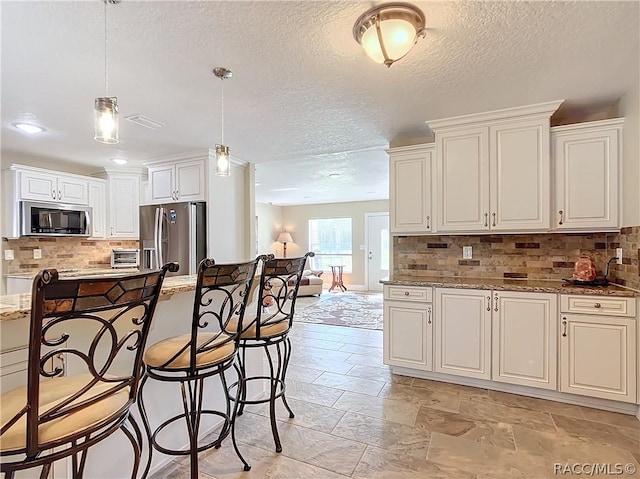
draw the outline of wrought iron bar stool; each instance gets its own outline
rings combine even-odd
[[[56,269],[43,270],[34,280],[32,297],[27,385],[7,392],[0,399],[2,406],[0,437],[1,469],[7,479],[11,479],[17,471],[39,467],[41,479],[48,476],[55,461],[71,457],[73,479],[83,477],[89,448],[119,430],[123,431],[133,448],[135,456],[131,478],[136,477],[141,457],[142,433],[129,409],[135,401],[142,372],[142,355],[166,271],[177,271],[178,263],[172,263],[155,272],[113,277],[59,279]],[[67,375],[67,367],[74,375]]]
[[[276,399],[281,398],[291,418],[295,416],[287,402],[285,394],[286,387],[285,383],[288,364],[291,356],[291,343],[288,335],[293,323],[297,295],[307,258],[315,256],[313,252],[309,252],[302,257],[278,259],[271,255],[261,257],[263,262],[255,319],[245,321],[246,325],[240,337],[240,350],[238,357],[241,375],[239,382],[231,385],[230,389],[237,388],[241,389],[239,415],[243,413],[245,405],[269,403],[271,428],[277,452],[281,452],[282,448],[276,421]],[[246,377],[246,350],[250,348],[264,348],[269,366],[269,376],[258,376]],[[269,398],[246,400],[247,382],[268,381]],[[277,366],[274,366],[271,347],[275,349],[277,357]]]
[[[251,467],[241,454],[236,443],[234,421],[238,406],[237,398],[230,398],[225,372],[233,366],[239,376],[239,370],[235,361],[238,348],[239,335],[238,330],[242,328],[245,311],[257,266],[258,259],[246,263],[228,264],[215,264],[214,259],[205,259],[199,264],[191,323],[190,333],[165,339],[149,347],[144,356],[146,374],[140,385],[139,406],[150,444],[148,460],[143,476],[148,474],[154,449],[167,455],[190,455],[190,478],[198,478],[198,453],[214,447],[219,447],[224,439],[231,433],[233,446],[246,471]],[[180,384],[183,406],[183,412],[164,421],[152,432],[145,405],[144,387],[149,379],[167,382],[176,382]],[[158,439],[158,434],[177,421],[186,421],[189,438],[189,449],[178,450],[163,446]],[[220,377],[226,407],[224,412],[203,408],[204,380],[216,374]],[[222,427],[216,438],[206,444],[198,445],[202,415],[213,415],[222,419]],[[238,397],[242,392],[241,386],[237,391]]]

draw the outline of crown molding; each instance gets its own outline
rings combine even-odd
[[[203,160],[211,160],[215,159],[215,148],[202,148],[204,149],[193,150],[186,152],[154,158],[142,163],[145,167],[154,166],[160,166],[166,164],[171,164],[186,161]],[[245,167],[249,162],[243,160],[230,154],[230,163],[235,166]]]
[[[435,149],[435,143],[433,142],[428,143],[412,145],[396,147],[394,147],[384,150],[389,154],[410,153],[427,151]]]
[[[609,129],[613,127],[619,128],[623,127],[625,118],[622,117],[617,118],[570,124],[551,127],[551,133],[558,133],[568,131],[574,131],[588,129],[594,129],[598,128]]]

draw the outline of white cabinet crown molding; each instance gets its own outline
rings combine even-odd
[[[574,132],[587,129],[589,130],[602,129],[610,129],[613,127],[617,127],[622,128],[624,124],[625,118],[623,117],[618,117],[616,118],[610,119],[568,124],[564,125],[554,126],[550,128],[551,134],[570,132]]]
[[[477,124],[501,121],[509,121],[520,118],[544,117],[549,118],[557,110],[564,100],[553,101],[520,107],[509,108],[505,109],[459,116],[455,117],[426,121],[427,125],[433,130],[440,130],[470,124]]]
[[[435,150],[435,141],[430,143],[419,144],[397,147],[392,147],[384,151],[389,154],[393,154],[412,153],[417,152],[430,151]]]
[[[73,178],[86,181],[92,179],[92,176],[79,174],[56,170],[43,168],[24,165],[18,164],[12,164],[8,167],[2,170],[10,170],[18,172],[31,172],[51,175],[55,175],[57,177]]]

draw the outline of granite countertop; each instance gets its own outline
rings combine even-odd
[[[132,273],[138,272],[139,270],[135,268],[86,268],[84,269],[57,269],[60,277],[73,277],[92,276],[103,275],[107,276]],[[35,270],[30,272],[20,273],[9,273],[5,277],[33,279],[41,270]]]
[[[30,316],[31,306],[31,293],[25,294],[17,294],[0,296],[0,322],[28,317]],[[197,275],[184,275],[182,276],[173,276],[165,278],[162,287],[160,300],[167,299],[173,294],[195,290]],[[65,273],[60,276],[73,276]],[[123,270],[117,270],[124,274],[127,272]],[[82,274],[76,274],[75,277],[82,276]],[[113,270],[109,270],[113,275]]]
[[[607,286],[576,286],[557,280],[518,280],[485,278],[451,277],[423,278],[395,276],[381,280],[381,284],[390,285],[415,286],[422,287],[445,287],[463,289],[480,289],[504,291],[518,291],[589,295],[628,297],[640,297],[640,292],[611,284]]]

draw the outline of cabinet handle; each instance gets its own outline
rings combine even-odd
[[[426,228],[429,229],[430,229],[430,216],[426,216]]]
[[[560,217],[559,221],[559,225],[562,225],[564,221],[564,215],[563,210],[560,210],[559,213]]]
[[[594,308],[598,309],[601,308],[601,304],[599,303],[595,303],[594,306]]]
[[[495,227],[496,225],[496,213],[494,213],[496,212],[492,213],[492,226]]]
[[[176,195],[176,200],[179,200],[179,192],[177,189],[175,193]]]
[[[488,213],[485,213],[484,216],[484,226],[487,227],[488,227]]]
[[[61,192],[62,191],[58,190],[58,200],[62,199],[61,198]]]
[[[56,199],[56,194],[55,190],[52,190],[52,199],[56,200],[54,199]]]
[[[406,290],[404,294],[406,295],[404,296],[408,296],[411,294],[407,291]]]
[[[432,322],[431,318],[432,312],[431,308],[430,306],[427,310],[428,316],[428,324],[431,324]]]
[[[487,311],[490,312],[491,310],[491,296],[487,296],[486,299],[487,297]]]
[[[567,322],[566,318],[563,317],[562,323],[563,327],[562,337],[567,337]]]
[[[494,307],[494,311],[497,312],[498,310],[498,298],[499,300],[497,293],[494,298],[495,302]]]
[[[112,237],[114,233],[113,227],[110,228],[111,234]]]

